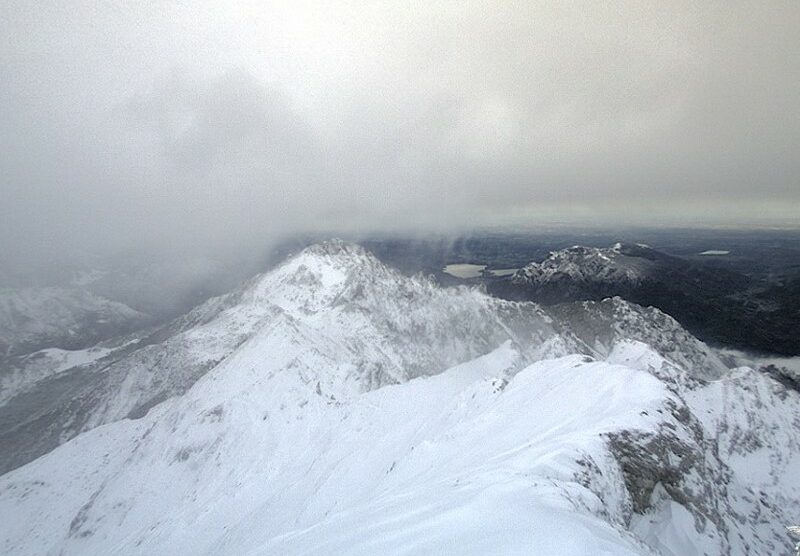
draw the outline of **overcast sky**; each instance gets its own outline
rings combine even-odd
[[[797,0],[673,2],[261,2],[238,0],[207,2],[105,2],[5,0],[0,7],[0,243],[7,256],[141,245],[244,245],[281,232],[309,229],[439,229],[562,221],[594,223],[666,224],[697,223],[740,225],[799,222],[800,204],[800,10]]]

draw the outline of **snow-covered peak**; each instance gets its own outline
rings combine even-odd
[[[337,271],[345,274],[356,271],[365,272],[388,272],[388,268],[373,255],[357,244],[337,239],[332,239],[308,246],[295,255],[290,256],[275,270],[268,274],[291,274],[300,269],[307,269],[333,278]]]
[[[642,282],[653,269],[653,250],[643,245],[617,243],[609,248],[586,247],[577,245],[566,249],[551,252],[542,262],[532,262],[519,270],[512,278],[512,283],[542,285],[567,281],[577,284],[601,284],[606,283],[635,285]]]
[[[247,290],[244,297],[246,301],[256,303],[264,301],[275,304],[294,315],[298,312],[308,313],[320,310],[334,302],[347,288],[359,283],[377,285],[385,281],[395,282],[400,274],[390,269],[371,254],[358,245],[337,240],[331,240],[310,246],[290,258],[275,269],[259,277]]]
[[[205,374],[233,360],[251,371],[250,380],[257,381],[276,372],[295,375],[313,391],[318,389],[339,400],[389,384],[401,383],[415,377],[432,375],[479,356],[510,340],[523,355],[521,363],[576,351],[576,343],[556,332],[546,314],[534,304],[518,304],[496,299],[472,288],[441,288],[426,277],[407,277],[385,265],[360,247],[336,241],[309,247],[266,274],[257,276],[239,290],[211,300],[140,341],[88,365],[60,373],[49,380],[62,381],[56,389],[46,380],[17,396],[10,407],[0,406],[0,423],[6,410],[9,421],[18,419],[13,407],[35,407],[22,423],[16,423],[10,442],[26,442],[26,450],[8,450],[0,455],[0,471],[10,469],[87,429],[128,417],[141,418],[150,408],[170,397],[181,395]],[[68,384],[72,403],[63,407],[54,396]]]
[[[387,266],[360,246],[336,239],[308,247],[272,271],[261,276],[245,289],[238,304],[224,312],[221,317],[249,315],[258,323],[252,329],[257,330],[265,317],[272,321],[279,313],[289,325],[330,342],[338,351],[349,350],[348,358],[358,360],[358,372],[350,377],[366,389],[438,372],[448,367],[470,359],[507,340],[512,341],[533,359],[556,335],[545,314],[532,303],[522,312],[515,304],[496,299],[470,287],[442,288],[424,276],[408,277]],[[323,382],[332,377],[320,377]]]

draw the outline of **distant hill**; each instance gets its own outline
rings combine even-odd
[[[535,301],[546,305],[619,296],[640,305],[657,307],[675,318],[702,340],[752,350],[789,355],[800,354],[800,277],[768,285],[736,271],[667,254],[641,244],[618,244],[608,248],[600,248],[577,246],[551,252],[543,261],[530,263],[507,278],[493,279],[486,285],[492,294],[506,299]]]

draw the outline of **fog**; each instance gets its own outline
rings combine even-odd
[[[550,2],[178,2],[126,3],[6,0],[0,7],[0,249],[7,264],[86,252],[114,252],[131,248],[168,251],[248,249],[299,232],[454,231],[477,227],[567,222],[590,224],[797,225],[800,212],[800,10],[795,2],[554,3]]]

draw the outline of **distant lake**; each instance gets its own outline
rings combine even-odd
[[[443,272],[458,278],[464,279],[477,278],[483,273],[487,266],[488,265],[470,264],[450,264],[443,267]],[[501,269],[492,269],[487,271],[494,276],[507,276],[512,274],[518,270],[517,268],[505,268]]]
[[[514,274],[518,269],[516,268],[506,268],[504,269],[493,269],[489,270],[490,273],[495,276],[506,276]]]
[[[486,267],[488,265],[467,264],[450,264],[443,267],[443,272],[458,278],[465,279],[480,277],[482,272]]]

